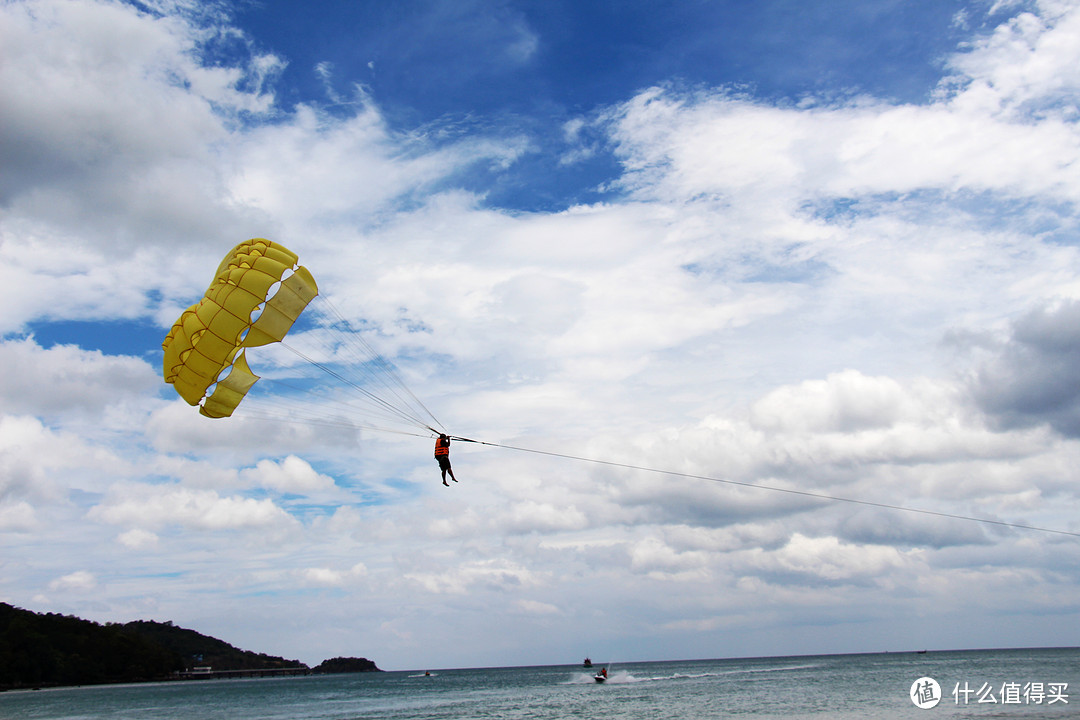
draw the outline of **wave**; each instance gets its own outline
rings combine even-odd
[[[708,678],[745,674],[780,672],[811,669],[822,667],[821,663],[811,663],[773,667],[751,668],[738,668],[729,670],[694,673],[677,672],[667,675],[638,677],[627,671],[611,671],[608,678],[604,684],[622,684]],[[594,675],[590,673],[573,673],[570,679],[562,684],[595,684]]]

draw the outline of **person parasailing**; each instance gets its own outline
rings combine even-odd
[[[442,475],[442,485],[449,486],[446,480],[447,473],[449,473],[451,478],[454,482],[458,482],[454,476],[449,459],[449,454],[450,438],[444,433],[437,437],[435,443],[434,456],[439,465]]]

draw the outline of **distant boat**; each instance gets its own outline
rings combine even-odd
[[[591,668],[593,665],[591,660],[588,656],[584,659],[583,666],[585,668]]]
[[[927,652],[927,650],[923,649],[924,650],[920,650],[916,651],[918,655],[919,654],[926,654]]]

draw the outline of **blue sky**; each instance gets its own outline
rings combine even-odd
[[[965,35],[953,22],[961,3],[904,2],[811,4],[794,2],[742,3],[675,2],[660,13],[654,3],[459,3],[452,6],[434,2],[379,3],[365,2],[320,3],[303,10],[288,2],[255,3],[234,16],[260,46],[289,57],[284,99],[311,99],[324,89],[313,68],[326,62],[346,80],[368,85],[390,111],[425,123],[446,115],[477,115],[582,113],[617,102],[646,86],[674,81],[751,87],[760,96],[792,98],[806,93],[858,91],[909,101],[923,101],[941,77],[941,61]]]
[[[0,389],[0,599],[23,607],[111,621],[166,619],[252,649],[306,660],[361,654],[390,669],[575,662],[586,653],[612,661],[1076,643],[1080,566],[1075,537],[801,497],[748,487],[755,484],[1078,533],[1080,445],[1080,265],[1075,217],[1080,193],[1080,5],[1072,0],[933,2],[406,2],[234,3],[19,0],[0,6]],[[283,347],[250,354],[261,383],[234,419],[210,421],[183,402],[161,378],[161,340],[181,311],[200,297],[225,251],[249,237],[267,237],[296,251],[322,290],[289,343],[350,377],[335,383]],[[364,357],[344,353],[351,336],[371,342],[447,429],[496,446],[454,445],[458,486],[442,488],[426,430],[372,431],[386,421],[355,401]],[[679,472],[679,476],[580,462],[546,452]],[[349,319],[352,332],[329,332],[331,306]]]
[[[658,84],[737,88],[761,97],[792,101],[806,95],[864,94],[922,103],[941,79],[943,59],[964,35],[953,21],[959,5],[938,2],[828,3],[673,3],[660,10],[652,3],[540,3],[342,2],[300,6],[287,2],[265,2],[240,7],[233,16],[258,48],[287,58],[278,93],[278,103],[314,102],[346,114],[360,87],[374,97],[395,129],[407,131],[433,123],[445,128],[527,133],[537,147],[496,179],[485,174],[468,184],[497,206],[523,210],[550,210],[603,199],[602,184],[618,171],[606,152],[572,165],[556,162],[564,150],[563,124],[616,103],[642,89]],[[223,47],[238,50],[234,39]]]

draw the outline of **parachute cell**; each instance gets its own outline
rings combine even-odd
[[[243,349],[281,341],[310,301],[319,294],[316,282],[308,270],[298,264],[298,256],[279,244],[263,239],[252,239],[238,245],[225,256],[202,300],[183,312],[164,340],[163,376],[190,405],[201,405],[200,412],[208,417],[228,417],[258,379],[249,369]],[[272,287],[281,283],[272,297],[266,298]],[[213,394],[207,399],[207,390],[216,383]],[[226,369],[231,370],[225,378],[218,380]],[[256,320],[251,317],[261,309]]]

